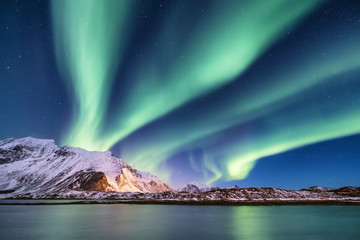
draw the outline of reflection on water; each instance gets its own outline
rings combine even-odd
[[[52,205],[30,206],[0,206],[0,239],[176,239],[250,239],[254,240],[263,239],[360,239],[360,207],[354,206],[301,206],[251,207],[199,206],[121,205]]]
[[[313,240],[322,239],[360,239],[360,206],[295,206],[251,207],[245,206],[232,209],[233,217],[232,224],[237,231],[233,231],[237,239],[250,239],[254,240],[267,239],[309,239]]]
[[[233,216],[232,223],[234,230],[234,235],[237,236],[237,239],[251,239],[255,240],[260,239],[267,239],[266,225],[269,220],[264,218],[262,215],[268,211],[268,206],[267,208],[261,207],[253,207],[246,206],[239,208],[234,208],[232,215]]]

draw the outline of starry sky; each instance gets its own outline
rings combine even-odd
[[[181,0],[177,1],[123,0],[61,0],[1,0],[0,8],[0,139],[29,136],[41,138],[54,139],[59,146],[68,145],[94,151],[110,151],[137,169],[152,172],[175,188],[192,181],[223,187],[236,185],[243,187],[275,187],[295,189],[316,185],[334,187],[360,184],[360,2],[356,0],[250,0]]]

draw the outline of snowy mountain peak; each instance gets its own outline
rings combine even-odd
[[[15,146],[20,145],[35,148],[49,147],[58,148],[55,143],[54,140],[50,139],[41,139],[30,137],[24,137],[26,138],[14,139],[15,138],[10,138],[3,140],[0,141],[0,146],[3,148],[11,148]]]
[[[306,189],[302,189],[302,190],[307,191],[317,191],[321,192],[324,191],[328,191],[335,190],[334,188],[326,187],[312,186]]]
[[[210,188],[210,187],[204,184],[196,182],[197,181],[194,181],[189,184],[196,186],[200,189],[205,189]]]
[[[216,187],[210,187],[208,186],[194,181],[194,182],[189,183],[178,189],[179,192],[196,193],[200,193],[210,191],[215,189],[219,189]]]
[[[1,154],[6,157],[3,161],[8,162],[14,160],[21,160],[27,158],[37,158],[44,155],[47,155],[59,149],[59,147],[55,144],[54,140],[48,139],[40,139],[29,137],[17,139],[11,138],[0,141],[0,146]]]
[[[67,146],[59,148],[53,140],[31,138],[32,137],[17,139],[7,139],[0,141],[0,191],[11,191],[17,193],[25,193],[64,192],[73,190],[86,191],[104,191],[127,192],[156,192],[173,191],[170,187],[162,182],[155,176],[149,173],[137,171],[122,160],[113,156],[111,152],[91,152],[83,149]]]

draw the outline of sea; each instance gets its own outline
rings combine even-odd
[[[48,240],[57,239],[154,239],[174,240],[181,239],[189,240],[193,239],[220,240],[232,239],[271,240],[308,240],[327,239],[342,240],[349,239],[360,240],[360,206],[197,206],[163,205],[119,204],[61,204],[59,205],[0,205],[0,239],[22,239],[33,240],[44,239]]]

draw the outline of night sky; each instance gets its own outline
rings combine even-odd
[[[1,0],[0,8],[0,139],[31,136],[41,138],[54,139],[59,146],[68,145],[94,151],[110,151],[137,169],[152,172],[174,187],[193,181],[224,187],[236,185],[243,187],[275,187],[295,189],[316,185],[334,187],[360,184],[360,2],[347,0],[322,1],[316,0],[230,0],[226,1],[196,0],[163,1],[69,0],[38,1],[34,0]]]

